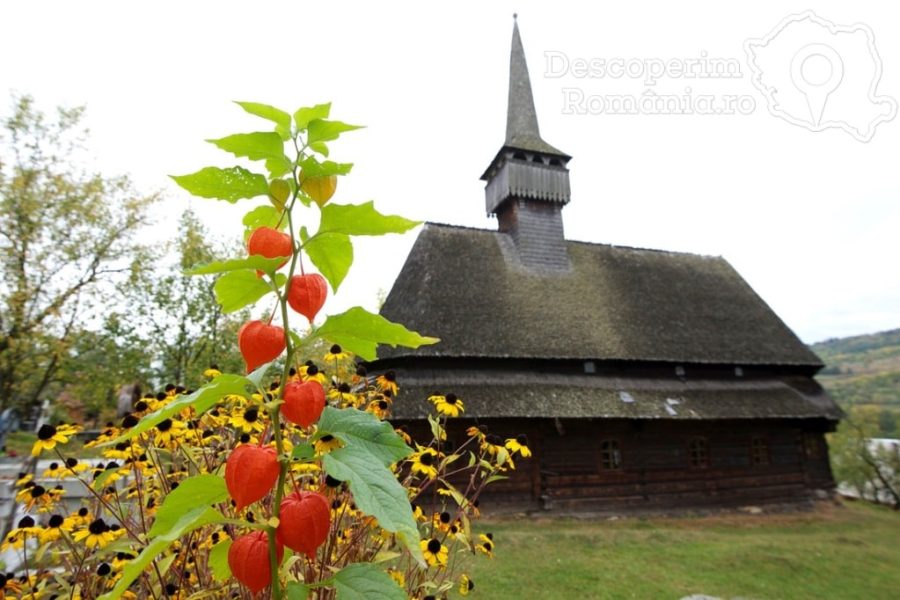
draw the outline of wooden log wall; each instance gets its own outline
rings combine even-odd
[[[711,506],[739,506],[778,502],[805,503],[816,489],[827,490],[834,488],[822,423],[792,420],[724,421],[666,421],[507,419],[481,422],[490,432],[504,439],[526,433],[534,458],[516,460],[516,470],[508,472],[510,479],[492,484],[483,498],[485,505],[502,504],[512,507],[619,512],[623,510],[644,508],[659,510]],[[601,449],[604,441],[616,441],[621,463],[618,469],[604,468]],[[465,430],[472,422],[461,420],[452,423],[449,434],[457,443],[466,439]],[[429,438],[422,423],[408,423],[408,427],[417,439]],[[700,440],[700,453],[691,460],[693,440]]]

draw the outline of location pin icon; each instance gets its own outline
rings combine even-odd
[[[791,78],[795,86],[806,98],[813,124],[819,125],[829,95],[840,85],[843,75],[843,63],[838,53],[832,48],[823,44],[811,44],[802,48],[794,55],[791,65]],[[825,60],[830,68],[830,74],[824,80],[813,76],[806,62],[813,58],[820,58]],[[803,72],[806,66],[807,72]]]

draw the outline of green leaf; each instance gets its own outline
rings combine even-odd
[[[349,235],[381,235],[391,233],[404,233],[421,223],[395,215],[387,216],[380,213],[374,208],[374,202],[370,201],[362,204],[344,205],[330,203],[323,207],[321,213],[320,232],[337,232]]]
[[[320,162],[314,157],[311,156],[297,163],[302,169],[302,177],[325,177],[333,175],[346,175],[352,170],[353,163],[338,163],[328,160]]]
[[[200,197],[226,200],[233,203],[240,199],[251,198],[262,195],[268,195],[268,183],[265,176],[253,173],[241,167],[234,167],[223,169],[216,167],[207,167],[195,173],[181,176],[170,176],[177,184],[192,194]]]
[[[286,595],[288,600],[307,600],[310,592],[312,588],[302,583],[294,581],[287,584],[286,589]]]
[[[406,489],[400,484],[392,472],[377,461],[364,445],[349,445],[333,450],[323,457],[323,466],[326,473],[337,479],[348,483],[357,508],[366,514],[375,517],[382,528],[395,534],[417,560],[421,563],[423,559],[419,543],[419,533],[413,517]]]
[[[217,261],[209,263],[196,265],[185,271],[185,275],[200,275],[220,273],[249,269],[263,271],[267,273],[274,272],[285,262],[285,258],[276,257],[274,258],[267,258],[261,255],[253,255],[246,258]]]
[[[258,116],[276,123],[280,127],[289,130],[291,125],[291,116],[287,112],[269,105],[252,102],[246,102],[236,101],[235,103],[242,107],[248,113]]]
[[[208,555],[208,564],[213,576],[216,581],[223,582],[231,577],[231,570],[228,561],[228,552],[233,541],[227,538],[213,546]]]
[[[163,503],[158,509],[155,520],[148,534],[152,538],[167,532],[176,524],[182,515],[191,510],[225,501],[228,497],[228,491],[224,478],[214,474],[202,474],[183,479],[177,488],[168,493]]]
[[[341,233],[332,233],[328,232],[311,237],[303,246],[311,261],[319,271],[329,282],[335,293],[347,274],[353,261],[353,248],[349,236]]]
[[[298,130],[302,130],[306,129],[311,121],[321,119],[327,119],[330,113],[331,103],[320,104],[310,107],[300,107],[294,114],[294,120]]]
[[[291,171],[293,164],[287,157],[282,155],[281,157],[273,157],[266,159],[265,165],[267,170],[272,178],[280,177]]]
[[[214,286],[214,290],[217,302],[222,306],[223,312],[228,313],[234,312],[254,303],[274,290],[268,281],[257,276],[256,272],[252,270],[229,271],[218,278]],[[276,283],[278,287],[282,286],[287,278],[284,274],[276,274]]]
[[[292,455],[292,459],[304,462],[312,460],[315,456],[315,450],[313,445],[308,443],[299,443],[293,447]]]
[[[282,159],[290,164],[289,160],[284,156],[284,142],[276,132],[254,132],[248,133],[235,134],[222,138],[205,140],[221,149],[231,153],[238,157],[246,157],[251,160]]]
[[[373,414],[355,409],[338,409],[328,405],[324,410],[318,423],[318,432],[326,432],[338,438],[347,445],[353,445],[361,447],[375,457],[385,466],[399,461],[410,455],[413,451],[396,432],[390,423],[377,419]]]
[[[309,144],[309,148],[315,152],[316,152],[327,158],[329,155],[329,150],[327,145],[323,142],[314,142]]]
[[[102,446],[114,445],[137,436],[151,429],[166,419],[170,418],[187,408],[193,408],[198,416],[210,408],[226,395],[247,395],[247,387],[252,387],[252,382],[248,378],[232,374],[222,374],[191,394],[179,396],[174,400],[152,413],[141,418],[137,425],[127,430],[115,440],[105,442]]]
[[[355,563],[345,567],[335,574],[333,578],[338,600],[406,600],[407,596],[405,592],[385,571],[371,563]]]
[[[411,331],[399,324],[390,322],[382,316],[371,313],[360,307],[354,307],[341,314],[329,316],[323,325],[312,334],[338,344],[367,361],[373,360],[377,357],[376,350],[378,344],[385,344],[395,347],[400,345],[412,348],[439,342],[438,338],[422,336],[416,332]]]
[[[317,119],[309,122],[307,129],[308,133],[307,144],[323,141],[325,142],[337,139],[341,133],[350,131],[362,128],[362,126],[348,124],[340,121],[330,121],[323,119]]]
[[[106,482],[112,475],[116,473],[118,469],[105,469],[100,473],[96,477],[91,484],[92,488],[96,491],[102,490],[105,486]]]
[[[169,531],[153,539],[141,552],[135,559],[126,563],[122,571],[122,575],[112,590],[99,598],[103,600],[113,600],[121,597],[135,579],[141,575],[151,564],[155,559],[159,558],[174,541],[189,532],[209,524],[221,522],[225,520],[219,512],[206,506],[189,511],[181,516]]]
[[[280,229],[284,229],[287,225],[287,218],[281,218],[282,212],[270,205],[262,205],[255,208],[244,215],[242,222],[245,227],[244,234],[245,242],[254,230],[260,227],[267,227]]]
[[[256,388],[262,388],[262,382],[271,366],[277,361],[277,359],[262,365],[246,376],[247,378]]]

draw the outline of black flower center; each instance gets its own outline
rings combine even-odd
[[[342,351],[341,345],[335,344],[330,348],[330,353],[333,354],[340,354]]]
[[[30,494],[32,498],[37,498],[41,496],[46,492],[45,488],[39,485],[35,485],[30,489]]]
[[[70,457],[71,458],[67,458],[65,462],[66,466],[70,468],[74,468],[78,463],[77,459]]]
[[[57,433],[57,429],[53,426],[48,424],[43,424],[40,428],[38,432],[38,439],[45,441],[51,439]]]
[[[493,546],[491,542],[484,542],[483,546],[485,549],[485,550],[489,552],[492,551]]]
[[[446,397],[446,402],[451,405],[455,405],[457,403],[458,399],[456,395],[452,393],[448,393]]]
[[[128,429],[134,427],[140,421],[136,416],[132,414],[127,414],[123,419],[121,425],[123,429]]]
[[[248,422],[255,422],[258,418],[258,409],[254,407],[246,410],[244,414],[244,420]]]
[[[18,528],[29,528],[34,526],[35,522],[33,518],[29,516],[25,516],[20,520],[18,524]]]
[[[347,383],[343,383],[339,385],[338,390],[342,393],[350,393],[351,389],[349,385]]]
[[[432,539],[428,542],[427,547],[428,551],[433,554],[437,554],[441,549],[441,544],[437,539]]]
[[[56,528],[60,527],[63,524],[64,520],[63,516],[57,514],[50,517],[48,523],[49,527]]]
[[[106,532],[110,529],[105,522],[101,519],[96,519],[90,524],[88,528],[90,533],[94,535],[99,535]]]
[[[441,522],[445,524],[449,523],[451,519],[451,516],[449,512],[442,512],[439,516]]]
[[[419,459],[420,463],[427,466],[431,466],[434,462],[434,458],[433,454],[426,452],[421,455]]]
[[[159,423],[156,428],[161,432],[166,432],[170,430],[173,424],[172,419],[168,418]]]
[[[107,576],[111,572],[111,568],[109,564],[105,563],[101,563],[97,570],[97,575],[102,577]]]
[[[390,382],[395,382],[396,380],[396,373],[392,370],[390,370],[383,374],[385,379],[386,380]]]
[[[528,442],[528,438],[525,434],[521,434],[516,437],[516,439],[517,443],[524,446],[527,446]]]
[[[330,434],[326,434],[320,438],[321,441],[327,443],[331,442],[335,438]]]

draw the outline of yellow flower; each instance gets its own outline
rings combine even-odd
[[[405,587],[405,579],[404,574],[400,571],[393,568],[389,568],[387,572],[392,579],[396,582],[398,586],[402,588]]]
[[[80,462],[76,459],[72,457],[66,458],[65,464],[66,470],[68,474],[77,474],[86,471],[90,469],[90,465],[84,462]]]
[[[425,559],[429,566],[435,566],[442,568],[446,566],[448,561],[448,549],[439,540],[432,538],[431,540],[420,540],[420,547],[423,553]]]
[[[452,520],[452,516],[449,512],[445,511],[440,513],[434,513],[432,520],[433,527],[443,532],[449,532]]]
[[[42,478],[46,478],[56,479],[64,477],[65,469],[61,468],[58,462],[52,462],[48,467],[42,474]]]
[[[475,585],[473,581],[466,574],[462,574],[460,581],[459,592],[461,596],[466,596],[474,589]]]
[[[386,418],[389,414],[390,408],[390,403],[382,397],[381,399],[376,399],[371,401],[366,409],[367,412],[374,414],[377,418],[382,419]]]
[[[434,404],[438,414],[450,417],[457,417],[464,412],[464,403],[455,394],[451,393],[445,396],[437,395],[429,398]]]
[[[393,370],[389,370],[376,378],[376,383],[382,391],[390,391],[391,396],[396,396],[399,388],[396,379],[396,375]]]
[[[431,448],[423,448],[420,452],[413,454],[411,458],[412,465],[411,469],[414,474],[420,474],[424,475],[430,479],[434,479],[438,475],[437,464],[440,459],[439,453],[435,450]]]
[[[57,514],[52,516],[51,516],[46,527],[42,529],[39,535],[40,544],[43,545],[60,538],[63,531],[71,531],[71,527],[67,523],[66,519]]]
[[[76,528],[84,526],[91,522],[91,515],[86,507],[82,507],[75,513],[70,514],[65,520],[64,528],[68,531],[72,531]]]
[[[466,433],[468,437],[473,437],[478,438],[479,442],[484,441],[485,435],[477,426],[472,426],[467,429]]]
[[[339,386],[331,388],[328,392],[327,399],[338,401],[343,406],[357,406],[358,398],[356,394],[352,393],[349,384],[341,383]]]
[[[324,454],[338,448],[342,447],[342,442],[337,438],[330,434],[326,434],[314,442],[314,447],[317,454]]]
[[[17,527],[9,532],[3,542],[0,546],[0,550],[5,552],[9,549],[19,549],[23,548],[28,537],[35,538],[40,534],[41,528],[35,526],[35,520],[31,517],[26,515],[19,522]]]
[[[185,424],[182,421],[170,418],[168,418],[157,424],[154,442],[157,446],[166,447],[171,446],[186,430]]]
[[[245,409],[241,408],[236,408],[232,414],[230,421],[232,426],[246,432],[262,432],[265,426],[260,419],[259,410],[257,406],[252,406]]]
[[[479,534],[480,543],[476,545],[476,549],[490,558],[493,558],[494,543],[493,536],[490,532],[486,534]]]
[[[496,456],[500,450],[505,450],[502,439],[498,436],[493,434],[488,434],[483,437],[480,446],[481,450],[486,452],[492,456]]]
[[[411,437],[408,432],[406,425],[402,425],[397,428],[395,428],[395,432],[402,438],[407,445],[412,445],[412,441]]]
[[[219,369],[217,365],[213,364],[207,369],[203,372],[203,376],[208,378],[213,379],[221,375],[221,371]]]
[[[328,381],[326,377],[312,361],[308,361],[305,365],[301,366],[299,373],[301,381],[305,382],[308,381],[317,381],[324,386],[328,385]]]
[[[88,527],[75,532],[73,536],[73,542],[83,542],[88,549],[99,548],[103,548],[120,536],[115,532],[111,531],[111,528],[101,519],[95,519]],[[125,530],[118,530],[124,532]]]
[[[78,427],[67,425],[61,425],[57,427],[47,424],[43,424],[38,431],[38,439],[33,446],[31,454],[35,457],[39,456],[44,450],[53,450],[57,444],[64,444],[68,443],[70,437],[74,435],[79,431]]]
[[[323,357],[327,361],[335,361],[344,360],[350,358],[350,353],[343,351],[340,345],[336,344],[331,346],[328,353]]]
[[[516,438],[508,439],[506,440],[505,447],[509,450],[511,454],[520,453],[522,457],[527,458],[531,456],[531,452],[527,445],[528,441],[526,436],[523,434],[519,434]]]

